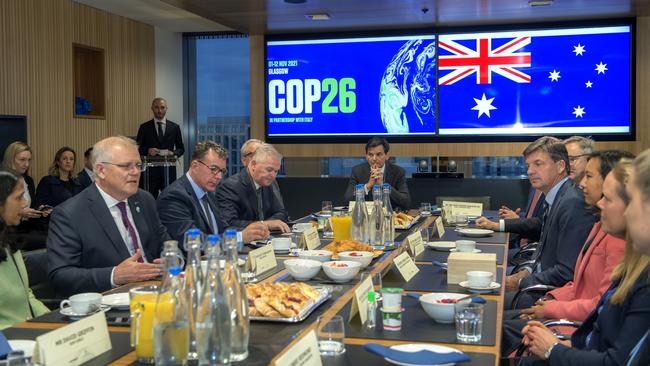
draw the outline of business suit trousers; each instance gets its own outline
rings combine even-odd
[[[147,171],[143,172],[140,179],[140,188],[144,189],[148,191],[152,194],[154,198],[157,198],[158,194],[163,190],[170,184],[176,180],[176,169],[175,165],[170,167],[155,167],[147,168]],[[148,174],[148,186],[145,186],[145,174]],[[168,181],[165,181],[165,170],[168,169]]]

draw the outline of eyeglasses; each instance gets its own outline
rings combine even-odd
[[[569,155],[569,157],[568,157],[570,162],[574,162],[580,158],[583,157],[590,155],[588,154],[582,154],[573,156]]]
[[[223,175],[221,176],[226,176],[228,171],[226,170],[228,169],[222,169],[217,166],[209,166],[200,160],[198,160],[196,161],[207,167],[211,172],[213,174],[221,173]]]
[[[141,163],[128,163],[118,164],[110,162],[107,162],[103,161],[102,163],[116,166],[128,172],[133,170],[136,169],[141,172],[146,170],[146,166]]]

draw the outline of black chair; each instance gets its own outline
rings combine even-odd
[[[57,297],[53,286],[50,282],[48,276],[47,249],[40,249],[38,250],[22,252],[29,279],[29,285],[36,298],[43,302],[49,309],[55,309],[59,307],[60,302],[62,299]]]

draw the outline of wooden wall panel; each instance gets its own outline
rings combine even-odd
[[[150,118],[150,103],[154,96],[155,84],[154,49],[154,30],[151,26],[101,11],[67,0],[2,0],[0,4],[0,114],[28,115],[28,142],[34,151],[31,173],[36,180],[44,175],[57,149],[62,146],[67,145],[75,149],[78,155],[76,170],[81,170],[84,150],[103,137],[118,134],[134,136],[141,122]],[[106,102],[105,119],[73,119],[74,108],[72,43],[105,49],[105,76]]]
[[[597,144],[600,149],[611,149],[615,148],[624,149],[637,153],[650,147],[650,16],[637,17],[636,64],[636,118],[637,124],[636,141],[630,142],[605,142]],[[523,143],[439,143],[417,144],[401,143],[391,145],[391,155],[396,156],[436,156],[436,155],[457,157],[480,156],[519,156],[527,144]],[[251,137],[264,139],[264,92],[265,88],[264,81],[264,42],[262,36],[251,36]],[[363,144],[277,144],[276,147],[287,157],[358,156],[363,154]]]

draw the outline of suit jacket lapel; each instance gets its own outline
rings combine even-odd
[[[587,251],[583,257],[582,255],[582,250],[581,250],[579,267],[575,269],[575,278],[581,278],[584,271],[586,267],[588,260],[593,252],[600,242],[604,239],[607,234],[601,230],[601,223],[598,223],[596,227],[594,227],[595,232],[593,235],[593,241],[592,239],[592,235],[589,236],[585,244],[591,240],[592,240],[590,245]]]
[[[156,253],[150,253],[145,249],[149,248],[144,244],[148,243],[148,240],[151,236],[145,217],[143,215],[143,208],[138,198],[137,194],[127,199],[128,204],[130,208],[132,216],[133,216],[134,224],[137,229],[140,241],[139,245],[144,253],[145,253],[148,259],[152,259],[150,255],[154,255],[157,257]]]
[[[91,212],[95,217],[102,228],[112,243],[120,258],[128,258],[130,255],[115,223],[115,221],[100,193],[95,185],[92,185],[89,197],[89,207]]]
[[[243,177],[242,182],[244,186],[244,191],[248,190],[249,192],[247,199],[253,211],[256,215],[254,220],[258,219],[259,215],[257,203],[257,195],[254,182],[252,178],[249,174],[247,168],[243,168],[242,173]],[[262,193],[263,195],[263,190]]]

